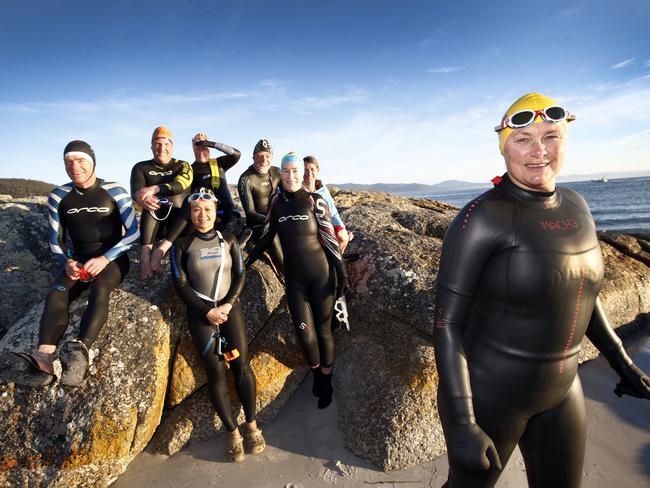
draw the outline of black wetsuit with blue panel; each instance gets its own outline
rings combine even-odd
[[[137,221],[129,193],[119,184],[97,179],[94,185],[85,189],[78,188],[71,183],[55,188],[50,194],[48,200],[49,222],[49,244],[54,255],[63,265],[69,259],[74,259],[83,265],[87,260],[103,255],[111,262],[90,282],[69,279],[64,269],[57,278],[47,299],[40,325],[39,344],[57,344],[68,326],[68,304],[90,286],[89,303],[80,325],[80,339],[88,346],[94,341],[107,318],[110,292],[122,281],[129,268],[129,260],[126,252],[137,240],[139,236]]]

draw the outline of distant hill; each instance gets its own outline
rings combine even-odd
[[[9,178],[0,178],[0,194],[9,195],[18,198],[36,196],[47,196],[49,193],[56,185],[36,180]]]
[[[341,189],[372,191],[401,194],[402,195],[429,195],[441,192],[452,191],[476,188],[486,188],[490,186],[488,184],[462,181],[458,180],[448,180],[432,185],[413,183],[405,183],[387,184],[383,183],[369,184],[359,184],[353,183],[335,184],[331,185]]]

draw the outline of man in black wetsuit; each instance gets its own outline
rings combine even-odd
[[[83,381],[89,362],[89,348],[96,338],[107,319],[110,292],[122,281],[129,268],[129,261],[126,252],[138,238],[138,226],[129,194],[121,185],[98,179],[95,173],[95,153],[85,141],[76,140],[69,143],[64,150],[65,169],[72,182],[54,189],[49,196],[48,203],[49,213],[50,247],[55,257],[61,262],[63,269],[55,281],[47,298],[40,325],[38,348],[34,353],[13,353],[9,355],[13,361],[9,368],[2,371],[2,376],[7,380],[31,386],[46,386],[54,380],[53,359],[56,348],[68,325],[68,304],[90,287],[87,308],[81,320],[78,339],[65,342],[59,352],[62,368],[61,383],[76,387]]]
[[[632,363],[607,320],[598,297],[605,271],[594,223],[585,201],[574,191],[555,187],[556,177],[562,167],[571,114],[553,100],[540,94],[527,94],[510,106],[497,130],[508,173],[493,180],[496,186],[463,208],[445,234],[438,278],[434,335],[436,362],[439,374],[438,407],[448,447],[449,475],[446,487],[493,487],[516,445],[520,445],[530,487],[576,488],[581,485],[586,437],[585,405],[577,370],[581,341],[586,334],[622,379],[614,392],[650,399],[650,378]]]
[[[245,262],[249,267],[271,243],[277,234],[285,257],[284,270],[287,301],[299,343],[305,358],[314,375],[313,394],[318,397],[318,408],[325,408],[332,402],[332,370],[334,359],[334,346],[331,329],[332,314],[335,300],[345,295],[346,275],[326,201],[320,195],[308,192],[302,187],[303,175],[303,160],[294,153],[289,153],[282,159],[282,178],[283,192],[273,198],[266,220],[264,232]]]
[[[192,167],[186,162],[172,158],[173,142],[173,135],[169,129],[161,126],[156,128],[152,134],[151,147],[153,159],[137,163],[133,168],[131,174],[131,193],[133,198],[142,208],[140,220],[141,247],[140,260],[140,279],[147,279],[153,276],[151,254],[156,237],[162,237],[167,233],[168,228],[180,212],[184,198],[189,194],[192,177]]]
[[[271,199],[277,193],[280,183],[280,169],[272,165],[273,150],[269,140],[262,139],[257,142],[253,152],[253,163],[240,177],[238,184],[238,193],[246,218],[246,226],[252,231],[251,242],[257,241],[262,234]],[[276,239],[272,244],[270,250],[272,259],[278,272],[282,272],[282,263],[283,257],[280,243]]]
[[[227,182],[225,173],[239,161],[241,154],[239,150],[224,144],[210,141],[205,133],[198,133],[192,139],[192,148],[196,159],[192,165],[192,179],[191,190],[193,194],[201,188],[210,188],[219,202],[218,221],[214,227],[223,231],[233,218],[234,205]],[[153,273],[160,272],[162,259],[173,243],[179,236],[183,234],[190,224],[190,207],[186,198],[182,205],[181,212],[171,225],[166,237],[153,252],[151,258],[151,267]],[[210,148],[217,149],[225,154],[216,158],[210,158]]]

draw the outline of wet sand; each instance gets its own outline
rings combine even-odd
[[[343,487],[440,487],[446,478],[447,468],[446,456],[406,470],[384,473],[346,450],[337,424],[336,401],[326,410],[318,411],[309,381],[305,381],[273,422],[263,427],[268,446],[261,455],[247,456],[245,461],[237,464],[226,462],[223,456],[223,437],[195,444],[170,457],[142,452],[112,486],[116,488],[137,487],[147,488],[222,487],[244,488],[255,487],[304,488],[336,486]],[[619,398],[612,393],[617,377],[602,357],[579,367],[586,400],[588,420],[587,446],[583,482],[583,488],[633,488],[650,487],[650,401],[627,397]],[[650,333],[646,332],[626,341],[626,347],[639,367],[650,373]],[[497,487],[527,487],[523,461],[517,449],[511,458]]]

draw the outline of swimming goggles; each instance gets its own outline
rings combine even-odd
[[[197,202],[198,200],[211,201],[218,202],[218,200],[214,194],[208,189],[200,188],[199,191],[189,196],[187,199],[188,202],[191,203]]]
[[[507,127],[514,129],[526,127],[532,124],[535,120],[537,116],[541,116],[546,122],[553,123],[557,123],[565,120],[570,121],[575,120],[575,116],[569,112],[564,108],[560,106],[552,106],[539,110],[535,110],[529,109],[518,111],[508,116],[504,117],[502,123],[494,128],[495,132],[499,132]]]

